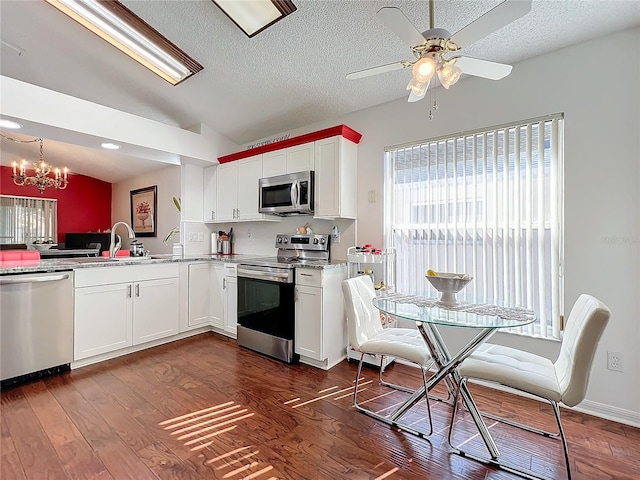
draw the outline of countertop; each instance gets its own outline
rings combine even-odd
[[[222,255],[218,254],[197,254],[175,257],[171,254],[161,254],[148,257],[121,257],[114,259],[103,257],[88,257],[30,260],[18,262],[0,262],[0,275],[28,273],[38,273],[75,270],[83,268],[112,267],[182,262],[215,261],[229,263],[242,263],[249,259],[259,257],[259,255],[243,254]],[[347,265],[347,261],[337,260],[331,260],[324,264],[297,265],[297,268],[318,269],[332,268]]]

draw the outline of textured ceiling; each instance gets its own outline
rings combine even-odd
[[[378,21],[375,14],[383,6],[398,6],[421,32],[429,28],[428,1],[421,0],[294,0],[298,11],[249,40],[210,0],[193,1],[125,0],[127,6],[203,65],[204,70],[175,87],[150,72],[42,1],[2,1],[0,5],[1,74],[10,77],[164,123],[185,128],[203,123],[240,145],[405,96],[409,72],[401,70],[354,81],[346,80],[345,75],[352,71],[412,58],[410,49]],[[640,1],[557,0],[533,0],[531,13],[464,49],[464,55],[510,64],[598,36],[640,25]],[[435,3],[435,25],[454,33],[498,4],[500,0],[448,0]],[[116,182],[121,176],[102,173],[96,177]]]

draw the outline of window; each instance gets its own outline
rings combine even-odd
[[[562,188],[563,116],[553,116],[386,149],[385,159],[385,216],[386,244],[397,249],[397,289],[403,293],[434,296],[424,276],[427,269],[470,274],[475,278],[457,297],[462,300],[482,299],[525,306],[535,311],[538,319],[537,323],[512,330],[528,335],[560,339],[560,317],[562,310],[562,263],[563,203]]]
[[[26,197],[9,196],[1,195],[0,200],[0,243],[5,244],[31,243],[37,240],[45,241],[50,240],[57,241],[57,200]]]

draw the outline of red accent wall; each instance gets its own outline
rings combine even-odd
[[[39,190],[33,186],[18,186],[14,184],[11,175],[12,167],[0,166],[0,193],[4,195],[14,195],[28,197],[34,197],[53,198],[58,200],[58,243],[64,242],[66,233],[81,233],[111,229],[111,214],[112,184],[86,176],[75,174],[69,174],[69,183],[66,189],[62,190],[48,188],[40,195]]]

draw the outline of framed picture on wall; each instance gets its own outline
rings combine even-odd
[[[134,232],[137,237],[153,237],[157,236],[157,231],[156,227],[157,223],[157,186],[153,186],[130,191],[131,205],[131,224]]]

